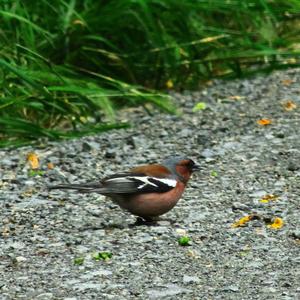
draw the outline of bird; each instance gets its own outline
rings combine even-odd
[[[137,223],[141,221],[147,223],[156,222],[160,216],[171,210],[177,203],[181,197],[190,178],[193,172],[199,170],[199,166],[193,160],[183,156],[173,156],[166,159],[160,164],[149,164],[136,167],[126,172],[117,173],[95,182],[80,184],[61,184],[48,187],[51,189],[70,189],[75,190],[81,193],[98,193],[106,196],[123,209],[138,217]]]

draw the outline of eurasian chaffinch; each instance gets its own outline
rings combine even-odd
[[[50,187],[50,189],[74,189],[80,192],[85,193],[95,192],[109,197],[122,208],[137,216],[142,218],[147,221],[151,221],[170,210],[175,206],[182,195],[192,173],[200,168],[195,164],[193,160],[185,157],[176,156],[166,159],[160,164],[153,164],[140,166],[132,169],[128,172],[118,173],[105,178],[97,182],[82,184],[63,184]]]

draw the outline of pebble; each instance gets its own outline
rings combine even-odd
[[[200,281],[200,279],[196,276],[192,276],[184,275],[183,278],[183,283],[186,284],[199,283]]]
[[[235,210],[248,211],[250,209],[249,206],[243,203],[239,202],[233,202],[232,207],[233,210]]]
[[[36,300],[49,300],[54,299],[54,295],[51,293],[43,293],[41,294],[40,294],[36,296],[35,297]]]
[[[166,297],[170,297],[177,296],[183,294],[189,293],[192,291],[174,284],[170,284],[168,285],[167,285],[158,290],[156,289],[152,289],[147,291],[147,292],[149,299],[162,299]]]

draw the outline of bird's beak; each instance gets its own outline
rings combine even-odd
[[[199,171],[200,170],[200,166],[196,164],[194,165],[193,165],[192,169],[193,173],[195,171]]]

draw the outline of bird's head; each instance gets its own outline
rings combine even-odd
[[[199,167],[193,160],[186,157],[180,156],[173,156],[163,161],[163,165],[168,168],[169,171],[173,174],[179,177],[180,180],[186,183],[189,179],[193,172],[199,170]]]

